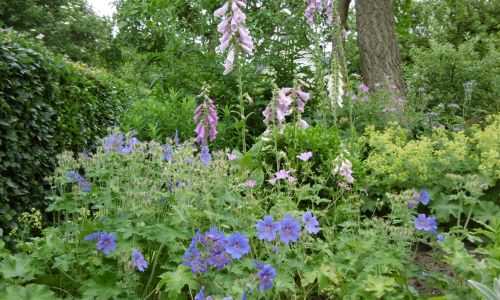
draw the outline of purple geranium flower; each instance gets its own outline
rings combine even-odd
[[[191,267],[193,274],[197,274],[206,272],[207,270],[207,263],[201,256],[199,249],[195,248],[191,248],[184,254],[183,259],[183,265]]]
[[[292,215],[287,214],[284,219],[279,222],[279,228],[280,240],[284,243],[292,242],[296,242],[300,236],[301,227],[299,221],[295,220],[290,216]]]
[[[365,84],[363,83],[359,85],[359,89],[360,89],[365,92],[368,92],[369,91],[369,87]]]
[[[204,290],[205,288],[206,287],[202,286],[198,293],[195,295],[194,300],[205,300],[204,294]]]
[[[102,232],[95,232],[91,234],[84,237],[84,240],[87,241],[94,241],[100,239],[101,233]]]
[[[233,259],[239,259],[244,254],[246,254],[250,252],[250,246],[247,238],[246,237],[245,233],[240,234],[239,232],[235,232],[227,238],[227,244],[225,248],[226,252],[230,254]]]
[[[259,284],[259,288],[261,292],[265,292],[263,291],[270,288],[273,286],[273,280],[276,276],[276,272],[274,268],[271,265],[267,264],[261,264],[255,261],[254,263],[255,265],[258,269],[258,277],[260,280]]]
[[[212,158],[208,147],[207,146],[203,146],[201,147],[201,151],[200,160],[206,165],[208,165],[210,163],[211,159]]]
[[[134,266],[137,267],[137,268],[139,272],[143,272],[148,266],[148,264],[144,257],[142,253],[136,250],[135,249],[132,253],[132,261]]]
[[[427,205],[428,204],[430,200],[430,196],[429,191],[428,191],[424,189],[419,192],[419,195],[416,196],[412,199],[416,202],[420,202],[425,205]]]
[[[65,174],[65,175],[67,178],[72,180],[77,183],[78,187],[83,191],[88,192],[90,192],[91,188],[89,182],[82,176],[77,172],[75,171],[70,171]]]
[[[277,180],[286,179],[289,175],[290,171],[285,170],[281,170],[275,173],[275,177]]]
[[[173,154],[171,150],[171,146],[166,144],[167,145],[163,145],[159,147],[165,151],[161,154],[161,158],[162,160],[166,160],[170,163],[172,163],[173,159]]]
[[[314,154],[310,151],[308,152],[306,152],[299,155],[297,155],[297,158],[303,161],[306,161],[310,159],[313,155]]]
[[[272,216],[268,215],[264,216],[263,220],[259,220],[256,224],[255,226],[258,230],[257,235],[260,240],[266,240],[270,242],[274,240],[276,237],[276,233],[279,229],[279,224],[278,222],[274,222],[274,218]]]
[[[317,227],[319,224],[319,223],[316,217],[314,217],[310,211],[307,211],[303,217],[303,221],[305,225],[305,229],[310,233],[318,234],[319,230]]]
[[[415,228],[418,230],[428,231],[435,232],[437,231],[437,225],[435,217],[431,216],[428,217],[424,214],[419,214],[418,217],[414,217]]]
[[[444,240],[444,236],[442,234],[438,234],[437,237],[437,242],[443,242]]]
[[[98,251],[100,251],[107,255],[111,252],[116,250],[116,238],[113,233],[101,233],[100,238],[99,236],[100,239],[97,245],[98,247]]]

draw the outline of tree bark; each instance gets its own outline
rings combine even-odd
[[[404,81],[401,66],[401,61],[399,47],[396,35],[395,25],[393,13],[393,0],[356,0],[355,3],[357,23],[358,42],[361,56],[363,77],[365,83],[371,87],[377,82],[382,83],[388,80],[397,85],[402,96],[404,93]]]
[[[339,0],[338,3],[338,12],[340,19],[341,26],[347,31],[348,29],[348,22],[347,22],[349,7],[351,0]]]

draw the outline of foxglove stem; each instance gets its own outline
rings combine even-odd
[[[240,56],[238,59],[238,80],[239,96],[240,112],[240,116],[242,123],[242,131],[241,135],[242,141],[242,150],[244,154],[246,151],[246,120],[244,108],[243,93],[243,85],[242,78],[241,65]]]

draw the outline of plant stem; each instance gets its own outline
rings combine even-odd
[[[238,59],[238,78],[239,96],[240,116],[240,118],[242,122],[242,150],[244,154],[246,151],[246,120],[244,108],[243,93],[242,73],[241,70],[241,55]]]
[[[158,261],[161,251],[164,246],[165,242],[163,242],[159,248],[154,260],[152,269],[146,286],[144,291],[143,298],[144,298],[146,294],[152,280]]]

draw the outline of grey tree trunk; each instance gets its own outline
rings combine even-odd
[[[402,96],[404,93],[404,81],[401,66],[401,61],[399,47],[396,35],[393,11],[393,0],[356,0],[355,4],[357,23],[358,42],[361,56],[363,77],[365,84],[372,86],[377,82],[383,83],[387,80],[391,81],[397,85]]]
[[[340,19],[341,26],[347,31],[348,29],[348,24],[347,22],[349,7],[351,0],[339,0],[338,3],[338,12]]]

